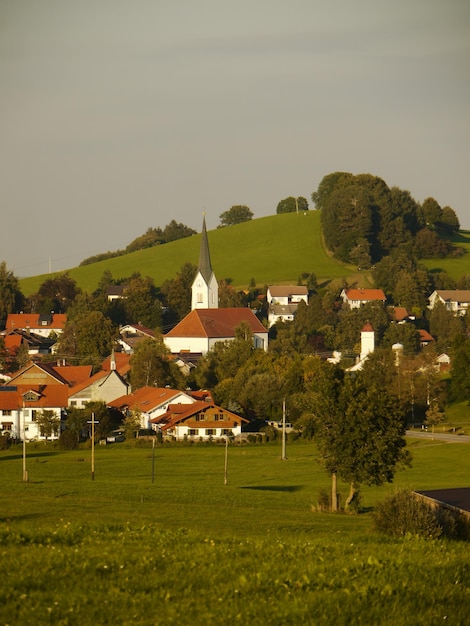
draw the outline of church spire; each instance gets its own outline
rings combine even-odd
[[[201,240],[200,250],[199,257],[199,263],[198,268],[206,283],[209,283],[211,277],[213,273],[210,256],[206,225],[205,218],[204,214],[203,220]]]
[[[218,308],[218,284],[212,268],[207,233],[205,218],[204,214],[202,229],[198,270],[192,285],[192,295],[191,310],[198,309]]]

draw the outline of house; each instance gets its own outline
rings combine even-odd
[[[28,313],[22,313],[18,314],[8,314],[5,329],[7,333],[17,329],[27,332],[31,332],[44,337],[50,337],[53,333],[57,335],[63,332],[67,318],[67,314],[60,314],[52,313],[48,314]]]
[[[248,308],[218,308],[218,285],[211,265],[205,218],[203,224],[198,270],[192,285],[192,311],[171,330],[163,336],[164,342],[172,354],[180,355],[184,353],[201,354],[206,354],[216,343],[235,339],[237,329],[242,323],[247,325],[253,337],[253,344],[255,348],[268,349],[268,331],[261,323],[252,310]]]
[[[109,369],[104,369],[98,372],[89,378],[75,385],[70,389],[68,405],[74,408],[84,408],[87,403],[95,401],[107,403],[117,398],[128,394],[129,390],[129,385],[124,377],[128,370],[125,366],[122,374],[118,371],[114,354],[111,357],[111,365]]]
[[[403,324],[410,321],[415,321],[416,317],[415,315],[410,313],[405,307],[395,306],[391,306],[387,308],[388,315],[391,321],[399,324]]]
[[[270,327],[279,321],[283,322],[293,320],[298,307],[299,303],[303,301],[308,305],[308,291],[306,286],[295,286],[289,285],[287,286],[269,286],[267,292],[268,314],[268,326]]]
[[[151,420],[164,414],[167,410],[170,403],[174,405],[183,404],[191,404],[196,401],[190,394],[176,389],[146,386],[129,394],[123,395],[107,403],[108,407],[118,410],[125,415],[129,415],[133,411],[141,416],[141,428],[146,429],[151,427]]]
[[[136,346],[142,341],[149,338],[155,339],[155,332],[152,330],[140,324],[127,324],[119,328],[120,336],[118,340],[122,350],[127,354],[132,354],[134,351]]]
[[[107,301],[112,302],[116,300],[121,299],[126,297],[125,293],[130,285],[124,284],[118,285],[111,285],[107,287],[106,292]]]
[[[363,305],[372,302],[377,302],[384,304],[386,300],[385,294],[382,289],[351,288],[347,289],[343,289],[341,293],[341,297],[344,303],[352,309],[359,308]]]
[[[207,440],[213,438],[228,437],[235,437],[241,434],[243,424],[249,421],[211,402],[197,401],[192,404],[169,405],[167,410],[164,414],[150,420],[165,436],[181,440],[188,438],[193,438]]]
[[[424,329],[418,329],[420,344],[421,347],[424,347],[435,341],[434,337],[427,331]]]
[[[68,400],[68,386],[59,384],[44,385],[36,383],[31,385],[25,384],[0,386],[0,427],[2,431],[7,431],[14,438],[29,440],[45,438],[37,422],[38,413],[44,411],[50,411],[52,416],[58,420],[60,425],[63,423]],[[50,436],[54,439],[59,437],[61,426]]]
[[[446,372],[450,370],[451,365],[451,361],[450,356],[446,353],[441,353],[436,359],[436,367],[437,371],[442,372]]]
[[[428,297],[429,303],[428,308],[433,309],[438,302],[442,303],[447,309],[456,315],[461,316],[465,315],[470,306],[470,290],[436,290]]]

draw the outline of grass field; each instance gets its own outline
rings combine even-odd
[[[208,445],[156,447],[154,462],[151,448],[129,448],[122,444],[96,448],[95,481],[91,480],[91,449],[66,452],[41,445],[27,447],[28,483],[22,482],[22,447],[0,452],[3,483],[0,529],[0,568],[3,584],[0,590],[0,624],[293,624],[468,624],[470,591],[468,545],[459,542],[385,538],[372,531],[370,509],[398,486],[420,489],[468,486],[470,463],[469,444],[409,440],[414,458],[413,467],[398,474],[395,485],[363,489],[363,512],[355,516],[315,512],[320,490],[329,488],[329,480],[317,463],[317,452],[311,443],[296,443],[287,447],[288,459],[281,462],[279,445],[230,446],[228,457],[228,485],[224,485],[224,446]]]

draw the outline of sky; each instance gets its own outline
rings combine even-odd
[[[388,185],[407,189],[419,203],[429,196],[455,209],[462,227],[470,230],[470,209],[467,186],[470,169],[470,1],[459,0],[209,0],[0,0],[0,259],[19,277],[66,270],[93,254],[123,248],[150,227],[163,227],[173,219],[200,231],[205,211],[208,230],[218,226],[220,214],[234,205],[248,205],[256,218],[275,214],[278,201],[289,196],[304,196],[308,202],[324,176],[337,170],[381,176]]]

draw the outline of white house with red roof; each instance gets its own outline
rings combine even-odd
[[[386,300],[386,297],[382,289],[352,288],[343,289],[341,293],[341,297],[344,303],[348,305],[351,309],[358,308],[370,302],[376,302],[384,304]]]
[[[141,428],[147,429],[151,427],[150,423],[152,419],[157,418],[166,412],[170,404],[177,405],[193,404],[196,400],[189,394],[180,390],[168,388],[161,388],[145,386],[129,394],[123,395],[107,403],[108,408],[113,408],[121,412],[124,416],[134,413],[140,416],[141,422]]]
[[[49,337],[52,333],[59,334],[63,332],[65,324],[67,320],[67,315],[54,313],[47,314],[31,313],[21,313],[17,314],[8,314],[5,327],[6,334],[17,328],[26,332],[31,332],[44,337]]]
[[[196,401],[191,404],[170,404],[165,413],[150,420],[164,435],[178,440],[189,439],[201,439],[206,440],[214,438],[236,437],[241,434],[243,424],[248,422],[248,420],[228,410],[218,406],[210,402]]]
[[[211,266],[206,227],[204,218],[202,233],[198,272],[192,286],[192,311],[162,338],[172,354],[190,353],[195,354],[206,354],[217,342],[235,339],[237,329],[242,323],[248,325],[253,338],[253,344],[255,348],[268,349],[268,331],[259,320],[250,308],[218,308],[218,293],[217,282]]]

